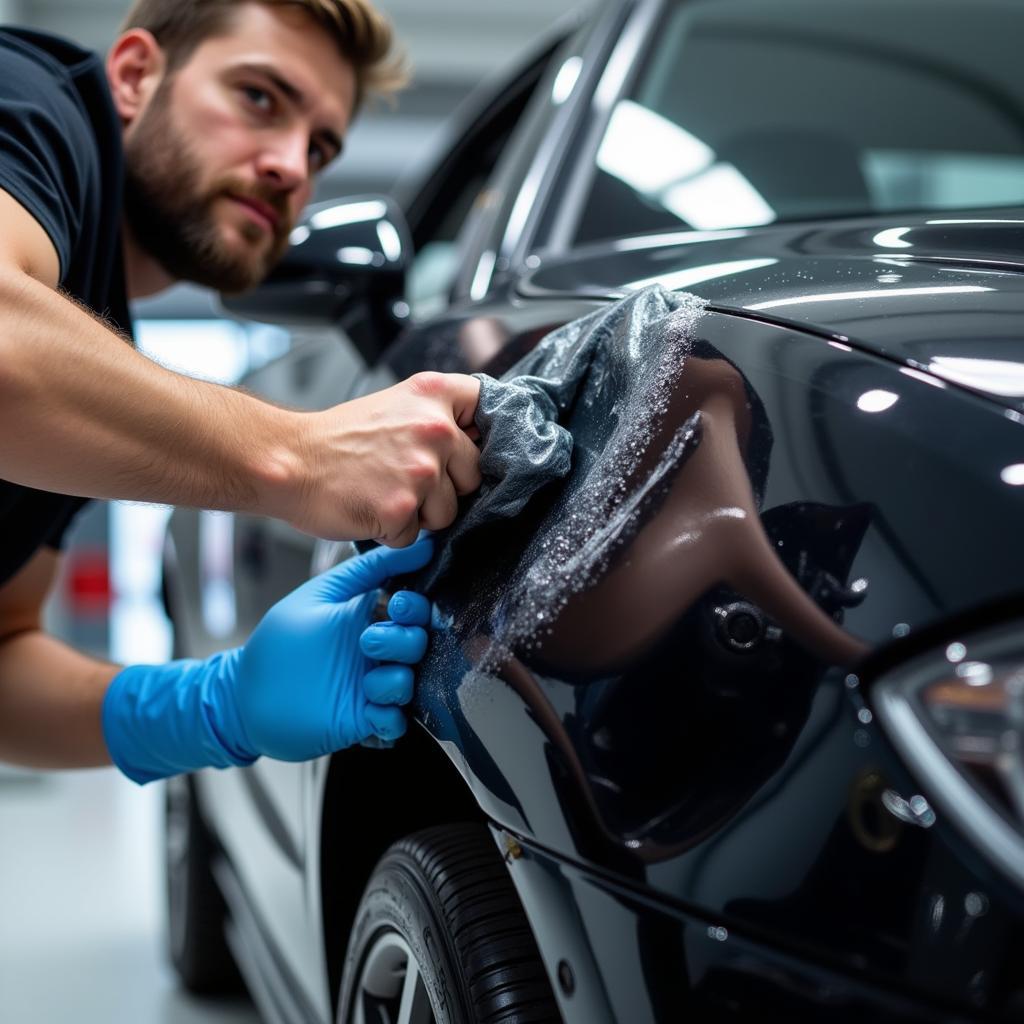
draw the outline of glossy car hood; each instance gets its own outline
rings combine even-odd
[[[582,250],[567,259],[545,263],[521,283],[520,291],[529,295],[618,296],[654,283],[697,293],[721,310],[821,333],[836,343],[865,349],[991,397],[1011,407],[1024,408],[1024,211],[1012,210],[978,216],[949,214],[893,220],[882,218],[714,232],[684,232],[621,240]]]

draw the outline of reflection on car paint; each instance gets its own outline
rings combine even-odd
[[[881,798],[888,788],[910,800],[916,789],[891,756],[854,673],[816,658],[752,602],[723,586],[711,588],[632,664],[614,672],[576,674],[529,651],[492,674],[475,670],[491,639],[486,630],[455,654],[447,678],[439,661],[421,673],[416,714],[460,768],[485,813],[522,838],[617,874],[664,896],[787,941],[807,939],[857,971],[866,966],[934,987],[935,967],[901,952],[918,946],[910,933],[925,894],[949,883],[941,829],[912,829],[892,817]],[[824,612],[872,644],[909,643],[939,617],[1018,586],[1021,560],[1003,544],[1019,519],[1019,498],[999,474],[1018,460],[1020,415],[866,354],[861,331],[820,337],[718,307],[703,317],[679,389],[700,358],[734,367],[748,392],[751,432],[741,449],[762,526],[786,567]],[[519,283],[485,306],[455,314],[397,347],[389,362],[397,376],[429,368],[502,374],[551,330],[596,308],[586,273],[569,300],[552,294],[522,302]],[[445,631],[484,590],[511,579],[540,516],[532,505],[513,521],[459,565],[460,578],[445,581]],[[944,309],[932,316],[923,309],[888,323],[888,337],[945,337],[956,327]],[[480,318],[508,339],[499,357],[482,367],[468,339]],[[901,400],[883,414],[864,415],[855,403],[870,390],[898,391]],[[955,971],[942,970],[942,992],[955,998],[979,961],[974,953]],[[600,641],[616,624],[593,622],[579,644]],[[955,529],[970,522],[981,504],[987,509],[986,530]],[[999,329],[1009,310],[995,321],[969,316],[972,324]],[[918,884],[922,863],[942,863]],[[507,559],[496,579],[487,567],[499,557]],[[992,935],[1002,927],[993,913],[985,922]],[[952,414],[959,428],[936,430]],[[800,287],[819,288],[808,271]]]
[[[763,404],[735,365],[698,336],[702,303],[652,288],[620,303],[591,358],[562,414],[575,445],[570,477],[542,489],[516,518],[463,530],[459,524],[441,540],[448,570],[430,588],[438,610],[437,633],[420,677],[430,680],[429,697],[417,709],[427,728],[467,745],[474,730],[458,725],[464,713],[504,684],[518,695],[546,739],[551,771],[572,781],[575,806],[566,809],[578,829],[647,863],[663,860],[687,848],[742,807],[770,764],[782,764],[807,715],[815,682],[827,666],[852,664],[867,648],[841,626],[844,611],[866,598],[867,582],[847,578],[871,519],[870,505],[840,507],[804,502],[761,510],[773,438]],[[710,801],[686,782],[668,798],[652,781],[663,748],[680,749],[663,731],[679,731],[683,721],[695,780],[709,771],[733,780]],[[555,374],[566,361],[566,344],[587,345],[588,337],[577,328],[545,340],[505,376]],[[643,330],[674,306],[692,303],[685,331]],[[577,709],[568,715],[553,703],[553,688],[570,685]],[[636,711],[653,694],[660,721],[647,722]],[[751,723],[754,704],[763,704],[770,731]],[[620,312],[639,306],[644,312],[633,321]],[[651,740],[638,749],[639,728]],[[604,324],[603,313],[584,322]]]
[[[699,443],[699,421],[676,426],[667,438],[661,430],[673,388],[691,347],[694,328],[704,304],[694,297],[651,289],[556,331],[504,376],[516,382],[516,389],[487,402],[491,431],[484,443],[481,465],[485,475],[493,468],[505,477],[487,484],[449,537],[438,559],[442,563],[479,532],[481,508],[508,515],[519,512],[527,498],[549,481],[547,512],[527,550],[516,558],[525,569],[505,591],[487,631],[500,651],[534,646],[537,637],[547,634],[571,595],[587,588],[604,572],[610,552],[642,519],[644,507],[662,497],[673,467]],[[544,416],[559,417],[565,425],[552,425],[573,445],[571,474],[564,488],[553,485],[555,476],[564,476],[561,438],[555,438]]]

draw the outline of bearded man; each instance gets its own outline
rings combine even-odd
[[[401,83],[389,25],[365,0],[139,0],[105,61],[57,37],[16,29],[0,30],[0,522],[0,759],[44,768],[115,764],[138,783],[205,766],[247,765],[261,754],[302,761],[375,736],[392,740],[406,728],[401,707],[412,695],[411,667],[424,653],[429,606],[419,594],[395,595],[391,622],[369,625],[377,589],[387,578],[420,567],[431,557],[430,540],[414,542],[421,528],[440,529],[454,520],[458,497],[479,487],[478,452],[468,433],[478,399],[478,381],[463,375],[422,374],[378,394],[317,413],[284,411],[241,392],[180,377],[143,358],[131,345],[128,303],[186,279],[227,292],[250,289],[278,262],[318,175],[339,154],[352,116],[367,93],[391,91]],[[88,498],[116,498],[271,515],[322,538],[379,540],[382,546],[305,585],[270,611],[244,647],[200,661],[120,668],[87,658],[42,632],[41,607],[57,570],[62,539],[72,516]]]

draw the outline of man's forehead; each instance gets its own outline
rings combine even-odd
[[[350,63],[341,53],[327,30],[301,9],[252,3],[243,5],[233,12],[225,31],[202,41],[192,56],[192,61],[210,63],[215,71],[263,71],[279,78],[309,107],[332,120],[347,123],[355,100],[355,75]]]

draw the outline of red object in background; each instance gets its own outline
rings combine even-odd
[[[106,548],[98,549],[79,549],[71,553],[67,570],[67,602],[72,613],[76,615],[93,615],[106,614],[109,610],[112,598],[108,553]]]

